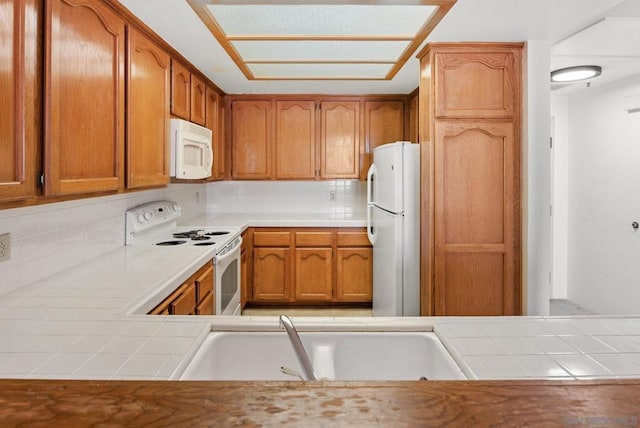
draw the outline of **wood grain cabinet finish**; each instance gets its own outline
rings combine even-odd
[[[416,143],[420,143],[419,136],[419,97],[417,93],[416,95],[411,98],[409,102],[409,134],[408,138],[410,142]]]
[[[333,252],[332,248],[295,248],[295,297],[296,301],[331,301],[333,297]]]
[[[520,55],[519,51],[497,50],[488,45],[485,49],[479,47],[472,52],[444,52],[435,54],[436,84],[436,118],[512,118],[516,110],[516,98],[518,94],[519,78],[516,72],[519,67]]]
[[[171,72],[171,114],[178,117],[186,120],[190,120],[191,110],[191,74],[187,68],[178,61],[172,59]]]
[[[191,85],[190,88],[190,121],[198,124],[204,126],[206,121],[206,86],[203,80],[192,74],[190,78]]]
[[[45,192],[48,196],[116,190],[124,187],[125,43],[125,22],[100,0],[52,0],[46,2],[45,64]]]
[[[232,178],[237,179],[271,179],[272,171],[272,105],[270,101],[233,101],[232,106],[232,154]]]
[[[365,102],[365,132],[368,150],[372,153],[375,148],[381,145],[397,141],[402,141],[404,138],[404,103],[401,101],[384,101],[372,102]]]
[[[148,313],[151,315],[210,315],[214,314],[215,303],[214,282],[214,267],[212,261],[208,261],[203,265],[192,275],[159,304],[155,308]]]
[[[267,301],[288,302],[292,299],[291,274],[291,260],[289,248],[267,247],[254,247],[253,252],[253,301]]]
[[[36,194],[36,175],[38,166],[37,159],[38,120],[35,113],[33,102],[25,101],[37,99],[39,86],[35,76],[39,62],[37,33],[38,17],[35,0],[0,0],[0,64],[0,92],[2,100],[0,107],[0,200],[23,199]],[[32,126],[25,126],[26,122]]]
[[[169,181],[170,74],[171,57],[167,53],[131,26],[128,33],[127,114],[127,188],[135,188],[166,185]]]
[[[275,179],[313,179],[316,175],[316,151],[315,136],[316,132],[315,117],[315,101],[276,101],[275,177]]]
[[[372,302],[373,249],[369,248],[337,248],[336,253],[336,301],[345,302]]]
[[[221,121],[221,111],[224,107],[224,103],[221,96],[211,88],[207,86],[206,91],[206,104],[205,109],[206,115],[205,122],[205,126],[212,130],[213,149],[214,155],[212,169],[212,174],[209,181],[220,180],[224,179],[225,167],[225,158],[224,133]]]
[[[250,232],[253,249],[253,295],[247,299],[251,302],[265,302],[287,304],[302,304],[336,302],[366,303],[371,302],[372,290],[372,250],[365,231],[359,228],[254,228]]]
[[[423,315],[518,315],[522,313],[521,258],[520,168],[521,43],[435,43],[428,45],[421,55],[420,110],[420,131],[423,136],[421,170],[422,213],[421,218],[421,306]]]
[[[323,101],[321,105],[321,144],[320,148],[321,154],[320,178],[350,178],[355,179],[359,178],[360,136],[360,103],[356,101]]]

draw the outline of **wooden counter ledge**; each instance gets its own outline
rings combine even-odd
[[[640,379],[627,380],[575,381],[527,381],[369,382],[335,382],[327,383],[277,382],[73,381],[59,380],[0,380],[0,426],[64,426],[69,427],[92,426],[336,426],[530,426],[637,426],[640,422]]]

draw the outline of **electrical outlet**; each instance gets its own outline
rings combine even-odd
[[[336,199],[336,191],[330,191],[329,194],[329,200],[331,201],[335,201]]]
[[[0,235],[0,262],[6,261],[10,259],[10,235],[11,234],[8,233]]]

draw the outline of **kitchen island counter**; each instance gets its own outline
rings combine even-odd
[[[640,415],[640,380],[620,380],[565,382],[544,381],[412,382],[365,383],[241,382],[127,382],[0,380],[3,393],[0,421],[4,426],[137,426],[148,425],[159,426],[326,426],[333,424],[342,426],[637,426]]]

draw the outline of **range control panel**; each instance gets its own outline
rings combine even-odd
[[[151,229],[176,220],[181,216],[182,210],[178,203],[170,201],[155,201],[132,208],[126,212],[126,245],[130,245],[133,234]]]

